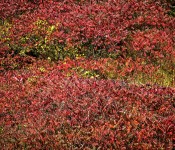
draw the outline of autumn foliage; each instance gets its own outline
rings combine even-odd
[[[168,149],[172,149],[174,138],[174,122],[175,118],[174,113],[174,108],[175,90],[168,88],[147,85],[138,87],[124,82],[112,80],[108,80],[86,79],[74,77],[66,77],[59,73],[58,69],[55,65],[55,69],[51,70],[43,76],[41,71],[38,71],[38,77],[32,76],[31,72],[19,74],[12,72],[7,72],[4,78],[1,77],[1,117],[0,123],[1,125],[1,147],[6,148],[20,148],[24,147],[28,149],[35,148],[39,149],[42,148],[47,149],[51,147],[59,149],[83,149],[87,148],[116,149],[155,149],[159,148]],[[5,82],[9,86],[7,87],[3,86]]]
[[[175,88],[175,30],[174,5],[172,0],[90,0],[86,1],[82,0],[52,0],[48,1],[34,0],[14,1],[9,2],[5,1],[0,4],[0,149],[105,149],[161,149],[170,150],[175,147]]]

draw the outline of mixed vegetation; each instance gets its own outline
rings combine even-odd
[[[175,146],[175,26],[175,5],[173,0],[76,0],[52,0],[48,1],[38,0],[29,0],[15,1],[5,1],[0,4],[0,149],[90,149],[97,150],[104,149],[136,149],[151,150],[155,149],[168,150],[172,150]]]

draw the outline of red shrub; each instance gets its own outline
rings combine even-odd
[[[69,47],[74,47],[78,48],[80,52],[85,50],[89,55],[96,54],[101,54],[113,50],[120,54],[124,52],[128,53],[128,38],[132,36],[134,43],[131,42],[129,47],[131,51],[141,49],[146,53],[142,42],[135,40],[135,36],[141,32],[146,38],[145,44],[151,49],[155,47],[158,42],[166,48],[161,49],[157,49],[160,54],[154,53],[154,57],[168,52],[172,55],[174,38],[173,32],[174,27],[174,18],[167,15],[167,10],[158,2],[156,3],[152,1],[139,1],[133,0],[124,2],[120,0],[116,1],[111,1],[102,1],[98,2],[96,1],[77,3],[77,1],[73,1],[53,2],[55,1],[46,2],[42,5],[35,5],[37,6],[33,11],[29,11],[17,17],[12,18],[13,25],[11,29],[11,40],[10,44],[12,48],[16,50],[20,53],[20,47],[30,48],[30,51],[37,51],[37,45],[43,44],[58,46],[64,44]],[[47,22],[43,28],[39,29],[34,23],[39,19]],[[55,25],[54,30],[51,34],[48,35],[48,29],[53,25]],[[166,37],[167,45],[161,40],[162,36]],[[20,42],[22,37],[27,39],[25,42]],[[161,36],[155,35],[155,32],[162,35]],[[155,37],[156,43],[151,41]],[[45,38],[49,41],[43,43]],[[147,59],[149,59],[149,54],[147,54]],[[29,5],[33,6],[33,4],[27,3]],[[49,49],[45,48],[46,52]],[[39,54],[42,54],[41,49]],[[147,32],[149,32],[149,37]]]
[[[0,4],[0,19],[10,24],[7,32],[5,29],[5,24],[1,23],[0,40],[0,129],[0,149],[89,149],[174,149],[175,131],[175,108],[174,104],[175,96],[175,89],[149,85],[141,86],[131,85],[125,82],[112,80],[80,78],[77,70],[82,68],[90,72],[96,71],[107,76],[112,71],[117,76],[125,77],[128,73],[132,73],[136,70],[148,73],[159,67],[161,60],[167,60],[171,63],[168,69],[174,66],[174,54],[175,21],[173,17],[168,15],[169,7],[163,7],[163,2],[150,0],[146,1],[138,0],[122,1],[124,0],[80,1],[75,0],[53,1],[49,1],[45,2],[24,0],[19,2],[5,2]],[[38,63],[31,57],[25,57],[28,55],[43,58],[58,60],[66,57],[65,62],[59,62],[58,66],[43,60]],[[114,57],[118,59],[101,58],[97,60],[80,58],[71,61],[72,54],[76,58],[83,55],[87,57],[91,56]],[[112,51],[117,53],[110,53]]]
[[[7,92],[7,87],[2,87],[0,91],[1,101],[0,100],[1,116],[0,123],[1,125],[0,144],[2,148],[42,148],[72,149],[77,148],[82,149],[89,148],[114,149],[155,149],[159,148],[168,149],[172,149],[174,136],[174,122],[175,118],[174,113],[174,103],[175,93],[174,89],[168,88],[164,88],[155,86],[151,87],[148,85],[139,87],[122,82],[111,80],[83,79],[75,77],[64,77],[57,69],[53,69],[49,72],[42,75],[41,74],[36,83],[30,81],[31,74],[27,73],[19,75],[14,72],[13,73],[7,72],[5,77],[10,80],[5,80],[5,78],[1,76],[1,85],[9,86]]]

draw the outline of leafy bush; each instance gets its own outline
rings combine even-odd
[[[173,149],[175,138],[174,134],[175,130],[175,108],[174,104],[175,96],[175,74],[174,70],[175,66],[175,19],[173,16],[171,8],[173,5],[171,0],[149,0],[145,1],[141,0],[90,0],[86,1],[82,0],[65,0],[61,1],[55,0],[46,1],[36,0],[24,0],[22,1],[5,1],[0,4],[0,123],[0,145],[1,149],[134,149]]]
[[[39,149],[43,148],[46,149],[50,148],[57,149],[86,149],[84,148],[96,149],[172,149],[174,137],[174,108],[175,90],[171,88],[161,88],[163,87],[145,85],[140,87],[123,82],[112,80],[83,79],[75,77],[67,77],[58,72],[57,65],[51,71],[43,73],[41,70],[33,69],[29,72],[18,73],[13,71],[5,74],[8,76],[1,76],[0,91],[1,100],[0,127],[0,144],[1,148],[16,149],[23,148],[28,149],[35,148]],[[33,80],[37,72],[38,79],[35,82],[31,80],[31,76]]]
[[[30,5],[35,8],[31,10],[23,13],[12,19],[12,23],[10,48],[20,54],[26,54],[38,57],[48,58],[49,57],[54,60],[60,59],[62,54],[65,57],[79,53],[89,57],[90,56],[106,57],[109,55],[109,51],[115,51],[120,56],[124,51],[127,55],[135,49],[133,43],[128,43],[128,37],[132,37],[136,34],[134,31],[138,32],[143,32],[143,36],[147,36],[147,32],[151,32],[146,43],[150,48],[156,46],[154,42],[152,44],[151,40],[152,36],[156,36],[157,42],[160,41],[160,45],[164,45],[164,41],[161,40],[161,37],[154,35],[154,32],[158,32],[162,33],[166,36],[168,36],[167,43],[172,42],[167,46],[173,47],[174,37],[174,19],[166,14],[167,13],[166,9],[161,6],[159,2],[157,3],[150,1],[146,2],[133,0],[124,2],[120,1],[107,1],[95,2],[97,1],[89,2],[81,2],[77,3],[77,1],[63,2],[46,2],[42,5],[34,4]],[[160,47],[157,51],[161,54],[167,52]],[[140,42],[133,39],[140,49],[142,49]],[[152,57],[143,49],[148,59]],[[9,13],[9,8],[14,5],[9,5],[5,10]],[[67,53],[67,48],[74,52]],[[15,7],[13,12],[16,12],[17,8]],[[157,54],[153,54],[153,57],[157,57]],[[129,48],[127,44],[131,44]],[[64,50],[65,46],[66,50]]]

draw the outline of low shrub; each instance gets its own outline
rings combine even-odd
[[[113,80],[83,79],[75,76],[67,77],[58,71],[57,67],[45,73],[39,69],[37,74],[40,74],[35,82],[30,81],[33,76],[31,72],[20,74],[10,71],[6,73],[6,78],[1,76],[0,97],[1,97],[0,106],[0,144],[1,148],[12,149],[20,149],[22,148],[29,149],[33,148],[38,149],[46,149],[50,148],[55,149],[173,149],[174,141],[175,108],[174,104],[175,96],[175,89],[149,85],[141,86],[131,85],[125,82]]]

